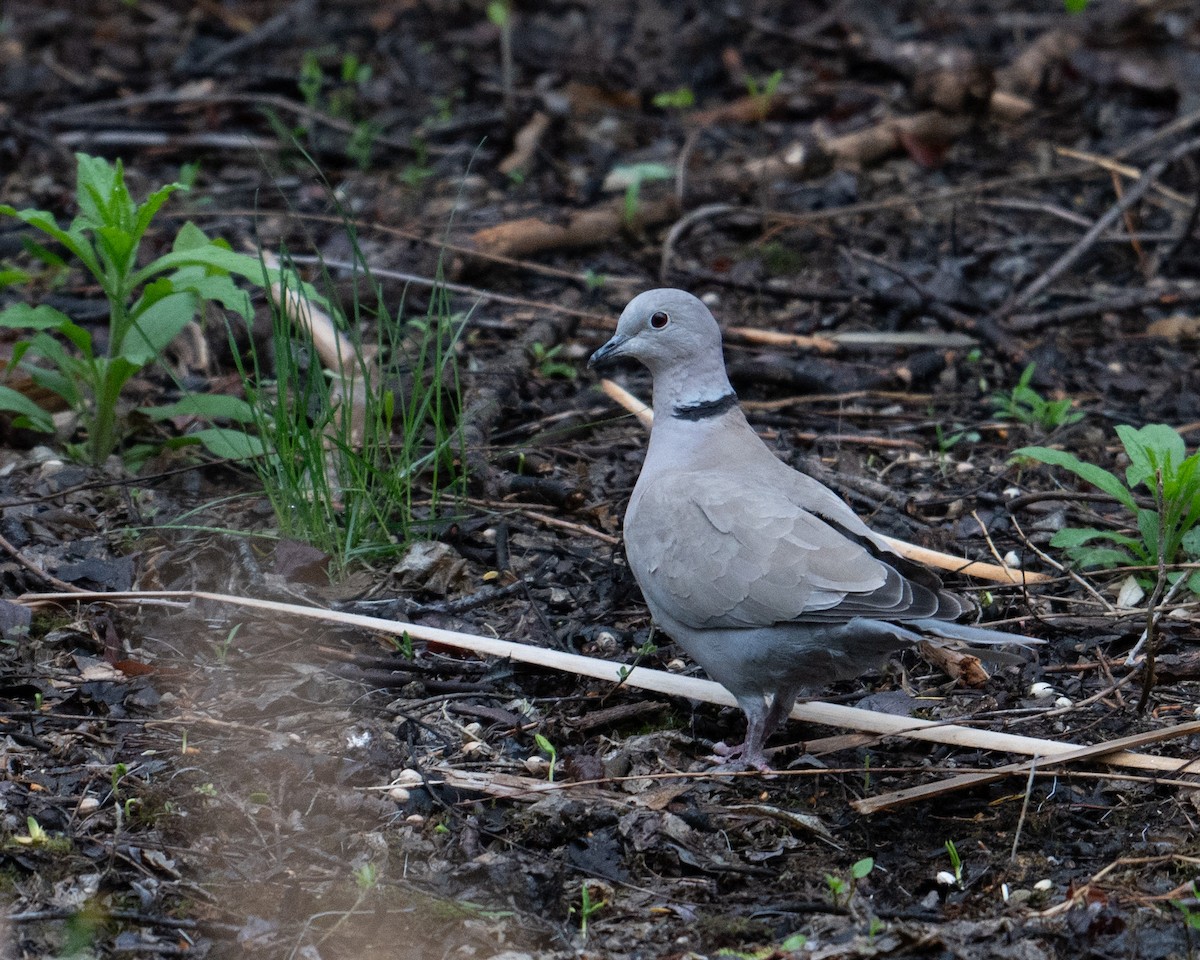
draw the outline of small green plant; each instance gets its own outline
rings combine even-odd
[[[848,880],[833,874],[825,874],[825,882],[835,906],[843,906],[853,894],[858,882],[867,877],[874,868],[874,858],[868,857],[857,861],[851,866]]]
[[[345,154],[361,169],[368,167],[372,159],[373,145],[380,131],[379,125],[359,118],[363,115],[360,103],[362,94],[373,75],[371,65],[362,62],[354,53],[343,54],[336,76],[329,76],[322,64],[321,52],[309,50],[303,56],[297,81],[297,86],[305,103],[310,110],[353,124],[345,146]],[[292,132],[296,135],[312,134],[306,126]],[[280,124],[275,123],[280,134],[287,134]]]
[[[540,376],[548,378],[556,376],[571,380],[576,378],[578,374],[577,370],[571,365],[554,359],[562,350],[562,344],[547,348],[540,342],[534,342],[530,349]]]
[[[206,303],[216,303],[248,320],[251,314],[249,297],[233,283],[234,275],[260,285],[277,278],[256,258],[233,252],[223,241],[211,239],[189,221],[178,232],[171,251],[140,267],[138,263],[141,242],[159,209],[182,184],[174,183],[157,188],[142,204],[135,203],[126,187],[122,164],[79,153],[77,157],[76,218],[66,227],[60,226],[51,212],[0,205],[0,215],[15,217],[58,243],[90,274],[106,297],[109,314],[106,352],[97,354],[91,334],[53,306],[18,303],[0,312],[0,327],[33,332],[30,338],[16,343],[8,370],[23,369],[37,385],[61,397],[77,415],[87,437],[78,453],[94,464],[102,464],[125,438],[119,413],[122,389],[134,375],[159,358],[165,348]],[[17,424],[50,432],[55,428],[49,414],[10,386],[0,386],[0,408],[17,414]],[[58,253],[31,240],[27,248],[42,263],[65,270],[67,263]],[[193,412],[202,414],[230,398],[195,396],[189,400]],[[230,439],[203,430],[190,441],[205,443]],[[242,455],[255,453],[242,434]]]
[[[120,785],[123,778],[127,775],[128,771],[126,764],[119,762],[114,765],[110,775],[110,785],[114,801],[119,802],[121,797]]]
[[[995,415],[999,418],[1012,420],[1047,431],[1078,422],[1085,417],[1082,412],[1072,410],[1074,401],[1069,397],[1049,402],[1030,385],[1036,366],[1034,362],[1026,366],[1017,383],[1008,394],[998,393],[992,396],[991,401],[996,409]]]
[[[557,762],[557,750],[549,740],[543,735],[538,732],[535,736],[535,741],[539,749],[549,757],[549,766],[547,774],[549,782],[554,782]]]
[[[603,908],[607,905],[607,900],[593,900],[589,884],[585,881],[581,884],[580,905],[578,911],[573,907],[569,908],[571,913],[578,912],[580,925],[580,936],[585,942],[588,937],[588,928],[590,919]]]
[[[1186,929],[1200,932],[1200,880],[1194,880],[1191,885],[1192,889],[1192,901],[1179,900],[1171,901],[1173,906],[1181,912]]]
[[[297,86],[307,106],[313,110],[320,110],[321,94],[325,81],[324,72],[316,51],[306,51],[302,58],[300,70],[297,82]]]
[[[407,186],[414,189],[418,188],[434,175],[435,171],[429,163],[428,143],[423,139],[418,137],[413,137],[411,143],[413,150],[413,160],[402,168],[399,175],[401,182]]]
[[[621,665],[618,670],[618,678],[619,684],[623,684],[629,677],[632,673],[633,669],[643,660],[657,652],[658,648],[653,639],[653,631],[647,639],[635,652],[635,658],[633,664],[629,665]]]
[[[512,118],[515,108],[515,73],[512,37],[513,31],[513,21],[511,0],[491,0],[487,7],[487,17],[500,31],[501,61],[501,83],[504,108],[506,116]]]
[[[590,268],[585,271],[584,278],[585,287],[590,293],[602,288],[607,281],[606,275],[598,273]]]
[[[403,307],[394,312],[385,305],[382,290],[363,267],[363,291],[354,290],[344,316],[334,318],[350,353],[337,359],[342,369],[327,373],[316,361],[310,339],[292,340],[296,330],[281,306],[273,316],[273,369],[266,369],[255,352],[246,360],[234,355],[246,387],[251,429],[268,454],[251,462],[276,515],[280,535],[306,541],[330,555],[334,575],[352,564],[394,555],[437,517],[447,498],[465,491],[461,430],[456,429],[461,402],[456,347],[467,317],[450,313],[445,290],[436,288],[424,317],[403,319]],[[361,343],[360,330],[373,330],[375,343]]]
[[[1160,556],[1166,565],[1200,559],[1200,451],[1188,456],[1184,439],[1171,426],[1155,423],[1138,429],[1122,424],[1115,428],[1130,461],[1123,481],[1108,471],[1065,451],[1037,446],[1020,448],[1013,455],[1066,469],[1113,497],[1133,515],[1137,534],[1091,528],[1065,528],[1054,535],[1050,545],[1063,548],[1069,557],[1081,567],[1107,568],[1130,565],[1157,566]],[[1167,575],[1170,584],[1187,575],[1187,586],[1193,593],[1200,594],[1200,571],[1173,571]],[[1142,506],[1133,493],[1140,486],[1149,492],[1153,506]]]
[[[233,643],[243,624],[239,623],[233,626],[227,633],[223,640],[218,646],[216,652],[217,662],[223,666],[227,661],[229,651]]]
[[[373,862],[367,861],[355,868],[354,873],[355,882],[360,891],[365,893],[375,889],[378,885],[379,881],[379,876],[378,869]]]
[[[653,107],[664,110],[686,110],[694,106],[695,98],[692,90],[685,86],[680,86],[674,90],[661,92],[655,95],[652,99]]]
[[[756,103],[756,109],[760,119],[765,119],[770,111],[772,100],[783,77],[783,69],[775,71],[764,80],[761,86],[756,78],[749,74],[745,75],[745,83],[748,94]]]
[[[644,183],[672,179],[675,174],[674,169],[667,165],[656,163],[637,163],[615,167],[610,173],[611,182],[623,183],[625,187],[623,217],[626,224],[632,224],[637,217],[640,206],[640,191]]]
[[[1063,0],[1064,8],[1068,13],[1075,14],[1079,14],[1085,11],[1090,1],[1091,0]]]
[[[961,424],[955,423],[948,432],[940,422],[934,422],[934,429],[939,453],[943,458],[957,445],[964,440],[970,443],[977,443],[981,437],[977,431],[966,428]]]
[[[413,641],[409,632],[405,630],[397,637],[393,636],[391,640],[395,648],[401,655],[405,659],[411,661],[415,659]]]
[[[40,825],[36,818],[31,815],[26,817],[27,829],[27,834],[23,836],[17,836],[13,838],[19,843],[33,846],[44,845],[48,843],[50,838],[46,831]]]
[[[956,885],[961,888],[963,880],[963,867],[961,858],[952,839],[945,842],[945,847],[949,856]]]

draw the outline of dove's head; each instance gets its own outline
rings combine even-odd
[[[622,358],[636,359],[645,365],[654,375],[674,365],[700,369],[715,357],[723,368],[720,329],[705,303],[683,290],[664,288],[646,291],[630,301],[620,316],[614,336],[591,356],[588,367],[603,366]]]
[[[733,395],[725,370],[720,329],[707,305],[683,290],[663,288],[646,291],[630,301],[620,316],[614,336],[591,356],[588,367],[599,367],[624,358],[635,359],[647,367],[653,375],[655,410],[685,410]]]

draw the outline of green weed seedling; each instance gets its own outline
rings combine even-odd
[[[1050,544],[1064,549],[1069,557],[1081,567],[1107,568],[1130,565],[1156,566],[1161,558],[1165,564],[1200,561],[1200,451],[1188,457],[1184,440],[1170,425],[1152,424],[1139,429],[1124,424],[1115,428],[1130,461],[1123,481],[1115,475],[1068,452],[1040,446],[1023,447],[1012,455],[1066,469],[1113,497],[1129,511],[1135,521],[1137,534],[1091,528],[1065,528],[1054,535]],[[1170,584],[1187,575],[1187,588],[1200,595],[1200,571],[1175,571],[1168,574]],[[1140,506],[1134,494],[1139,486],[1149,491],[1154,507]]]
[[[640,193],[642,185],[648,182],[668,180],[674,177],[675,173],[674,169],[668,165],[656,163],[637,163],[614,167],[609,177],[616,182],[625,184],[623,216],[626,225],[632,224],[637,217],[640,206]]]
[[[661,92],[655,95],[652,99],[653,107],[664,110],[686,110],[694,106],[695,100],[693,91],[689,87],[681,86],[674,90]]]
[[[1192,885],[1192,901],[1176,900],[1171,904],[1180,911],[1186,928],[1192,930],[1200,932],[1200,880],[1193,880]]]
[[[50,212],[0,205],[0,213],[23,221],[57,243],[90,274],[107,298],[109,315],[106,352],[97,353],[91,333],[53,306],[18,303],[0,312],[0,326],[33,334],[15,345],[9,370],[22,369],[37,385],[60,396],[77,415],[87,437],[78,453],[93,464],[101,465],[125,438],[119,412],[122,388],[135,374],[154,361],[206,303],[216,303],[248,321],[251,315],[249,296],[232,282],[235,275],[260,286],[279,277],[256,258],[233,252],[223,241],[211,239],[189,221],[178,232],[171,251],[140,267],[138,263],[141,242],[159,209],[182,184],[174,183],[157,188],[141,205],[133,200],[125,184],[123,165],[80,153],[77,157],[76,218],[64,228]],[[53,432],[51,415],[9,386],[0,386],[0,409],[17,414],[17,425]],[[262,450],[240,431],[214,428],[191,436],[221,456],[250,456]],[[188,412],[218,418],[237,401],[232,397],[192,396],[186,402]],[[59,253],[32,240],[27,248],[39,261],[56,270],[69,266]],[[143,411],[158,417],[174,416],[178,409],[157,407]]]
[[[844,906],[853,894],[858,882],[868,876],[874,868],[874,860],[870,856],[857,861],[851,866],[849,878],[845,879],[833,874],[825,874],[825,882],[834,906]]]
[[[547,349],[541,342],[534,342],[530,349],[539,373],[542,377],[549,378],[556,376],[571,380],[575,379],[578,374],[576,369],[569,364],[555,359],[562,349],[562,344]]]
[[[345,154],[361,169],[366,169],[371,163],[374,142],[381,128],[372,122],[355,119],[362,114],[359,102],[364,89],[373,76],[372,68],[351,52],[342,56],[336,78],[330,77],[322,65],[320,51],[305,51],[297,80],[297,87],[309,110],[353,124],[345,146]],[[274,122],[277,132],[286,140],[309,133],[309,129],[303,126],[293,131],[285,130],[282,124]]]
[[[513,34],[513,17],[511,0],[492,0],[487,7],[487,18],[500,29],[501,63],[501,82],[504,107],[507,116],[512,117],[515,106],[515,69],[512,38]]]
[[[538,732],[535,736],[535,741],[539,749],[549,757],[548,778],[548,782],[554,782],[557,762],[557,750],[549,740],[543,735]]]
[[[1076,423],[1085,418],[1083,413],[1071,410],[1074,402],[1070,397],[1054,401],[1045,400],[1030,384],[1036,368],[1035,362],[1026,366],[1017,383],[1008,394],[996,393],[991,398],[998,418],[1015,420],[1027,426],[1036,427],[1048,432],[1059,427]]]
[[[960,854],[957,850],[956,846],[952,840],[945,841],[945,847],[949,856],[956,885],[961,888],[963,881],[963,866]]]
[[[372,862],[368,861],[363,863],[354,869],[354,879],[359,890],[365,893],[375,889],[379,884],[379,872],[377,866]]]
[[[771,102],[784,75],[782,69],[775,71],[765,79],[761,85],[752,75],[746,74],[745,83],[749,96],[756,102],[756,110],[760,119],[765,119],[770,111]]]
[[[575,907],[570,908],[571,913],[578,912],[580,923],[580,935],[582,940],[586,941],[588,937],[588,927],[591,917],[607,905],[607,901],[602,899],[593,901],[591,892],[588,884],[585,880],[581,886],[580,906],[577,912]]]

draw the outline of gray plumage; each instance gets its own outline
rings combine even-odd
[[[646,457],[624,519],[624,540],[629,563],[655,622],[736,699],[748,720],[745,743],[731,752],[744,764],[765,768],[764,741],[787,716],[801,690],[858,675],[896,651],[929,635],[981,644],[1036,641],[952,622],[971,607],[944,590],[936,574],[896,554],[830,489],[779,461],[748,424],[726,376],[719,327],[706,305],[686,292],[661,288],[636,296],[621,314],[615,335],[590,358],[589,367],[628,357],[642,362],[653,375],[654,424]]]

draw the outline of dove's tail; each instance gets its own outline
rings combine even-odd
[[[924,619],[907,622],[905,626],[914,627],[922,632],[944,639],[956,640],[979,645],[1002,645],[1035,646],[1045,644],[1044,640],[1028,637],[1020,634],[1010,633],[937,619]]]

